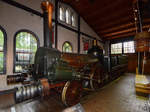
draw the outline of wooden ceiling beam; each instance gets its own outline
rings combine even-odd
[[[116,32],[103,35],[105,37],[109,37],[122,34],[122,33],[126,33],[136,31],[136,28],[134,27],[129,29],[128,29]]]
[[[120,25],[116,27],[114,27],[110,29],[108,29],[101,31],[101,34],[106,34],[110,33],[123,29],[128,29],[128,28],[136,26],[135,25],[135,23],[129,23],[121,25]],[[146,24],[150,23],[150,19],[149,18],[144,20],[144,24]]]
[[[136,32],[136,28],[134,27],[135,28],[131,28],[129,29],[116,32],[104,35],[103,36],[107,38],[107,37],[111,37],[124,34],[127,33],[128,34],[130,32]],[[143,30],[144,29],[150,28],[150,25],[147,25],[143,26]]]
[[[130,32],[123,34],[114,36],[112,37],[108,37],[104,39],[106,40],[112,40],[118,38],[123,38],[133,36],[137,35],[136,34],[136,32]],[[147,26],[142,29],[145,30],[150,27],[148,26]]]
[[[117,38],[121,38],[133,36],[137,33],[134,32],[131,32],[124,34],[111,37],[108,38],[108,37],[104,39],[108,40],[112,40]]]
[[[129,17],[126,17],[122,18],[118,19],[120,20],[116,20],[116,19],[111,21],[110,23],[106,23],[99,25],[100,24],[96,24],[100,26],[98,29],[99,31],[103,31],[114,27],[115,26],[119,26],[121,24],[132,22],[131,20],[133,20],[129,18]],[[134,22],[134,17],[133,19]],[[93,25],[93,27],[94,27],[94,26]],[[96,28],[95,27],[95,29],[96,29]]]
[[[111,33],[117,31],[121,29],[129,28],[130,27],[134,27],[135,25],[135,23],[128,23],[126,24],[125,24],[118,26],[108,29],[101,31],[101,34],[106,34]]]

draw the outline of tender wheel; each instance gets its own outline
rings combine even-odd
[[[104,72],[103,68],[99,65],[97,65],[93,67],[92,73],[90,77],[91,81],[90,79],[90,85],[92,90],[96,90],[100,88],[101,84],[103,84],[104,78]]]
[[[83,91],[82,85],[80,81],[70,81],[66,82],[66,83],[63,89],[62,94],[62,102],[67,106],[71,106],[76,104],[79,103],[80,99],[82,95],[82,89]]]

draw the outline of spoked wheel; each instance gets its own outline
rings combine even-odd
[[[63,89],[62,94],[62,102],[67,106],[71,106],[76,104],[79,103],[80,99],[82,95],[82,89],[83,91],[82,86],[82,85],[80,81],[67,81]]]
[[[90,85],[92,90],[96,90],[100,88],[100,87],[103,83],[104,79],[104,71],[102,67],[102,66],[97,65],[95,66],[94,66],[90,77],[91,81],[90,79]]]

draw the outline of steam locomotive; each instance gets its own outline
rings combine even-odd
[[[27,85],[22,86],[16,89],[14,93],[16,103],[19,103],[32,98],[40,96],[45,97],[49,95],[50,95],[50,93],[51,89],[55,89],[56,91],[60,91],[62,100],[65,105],[73,105],[80,101],[83,89],[87,88],[93,90],[94,90],[98,89],[102,80],[104,73],[102,65],[100,62],[101,57],[103,57],[103,55],[93,55],[96,54],[101,54],[101,49],[97,49],[97,50],[93,52],[88,52],[90,53],[86,55],[82,54],[80,54],[62,53],[56,49],[53,48],[41,47],[36,51],[34,66],[29,72],[16,75],[8,75],[7,77],[7,81],[10,85],[10,83],[23,82],[29,74],[30,75],[34,81],[34,83]]]
[[[61,96],[62,102],[66,105],[68,106],[73,105],[79,102],[81,97],[82,97],[82,92],[85,90],[96,90],[98,89],[105,84],[115,78],[120,74],[125,71],[126,65],[126,61],[122,61],[122,60],[126,60],[128,59],[122,57],[122,56],[116,58],[116,57],[112,58],[114,67],[112,69],[113,72],[108,72],[108,58],[103,56],[103,50],[98,47],[99,46],[93,46],[90,50],[89,48],[88,54],[80,54],[66,53],[62,53],[58,50],[54,48],[52,48],[50,43],[48,42],[51,42],[49,37],[51,37],[52,32],[52,11],[53,7],[51,3],[47,1],[43,2],[42,3],[42,8],[44,12],[44,47],[40,47],[37,51],[35,57],[34,66],[29,68],[28,72],[15,75],[8,75],[7,77],[7,81],[10,85],[10,83],[23,82],[27,79],[28,76],[30,76],[32,80],[29,84],[21,86],[21,87],[14,88],[10,93],[14,96],[15,102],[15,103],[19,103],[36,97],[46,97],[50,95],[51,95],[51,91],[54,90],[58,92]],[[116,74],[111,74],[114,73]]]

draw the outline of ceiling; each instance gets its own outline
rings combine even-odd
[[[66,3],[72,6],[81,16],[93,29],[99,36],[101,38],[104,40],[109,40],[119,38],[132,37],[135,35],[136,31],[134,16],[133,5],[133,1],[136,1],[134,0],[93,0],[62,0]],[[148,30],[149,26],[148,23],[150,23],[150,21],[147,16],[146,18],[144,18],[143,28],[144,30]],[[143,1],[147,1],[149,0],[145,0]]]

